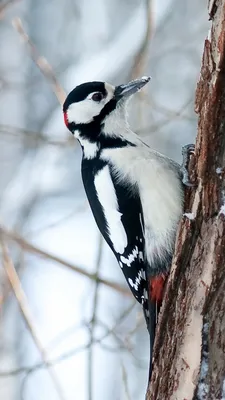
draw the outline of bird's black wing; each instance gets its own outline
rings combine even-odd
[[[147,262],[144,251],[145,244],[144,233],[144,224],[142,208],[138,188],[131,186],[130,182],[125,183],[123,179],[121,183],[114,174],[113,170],[110,170],[111,177],[117,194],[119,209],[121,213],[121,220],[125,228],[128,239],[128,243],[122,256],[114,251],[112,247],[111,247],[115,254],[131,289],[135,297],[142,305],[145,318],[150,337],[150,355],[149,378],[150,379],[152,371],[152,355],[154,342],[157,317],[158,310],[157,303],[149,298],[150,292],[147,269]],[[132,258],[130,265],[127,265],[127,259]],[[133,253],[137,254],[137,257],[132,257]]]
[[[150,336],[150,360],[151,360],[155,334],[155,330],[157,311],[157,304],[149,300],[149,293],[147,271],[147,263],[144,253],[144,248],[145,244],[144,239],[143,219],[142,208],[140,198],[137,188],[133,186],[128,182],[118,180],[116,175],[108,164],[100,159],[83,159],[82,166],[82,176],[85,189],[93,214],[99,229],[108,244],[114,253],[130,288],[137,301],[142,304],[147,326]],[[149,374],[151,375],[151,361]]]
[[[142,211],[140,199],[137,190],[129,184],[126,184],[117,180],[109,165],[100,159],[90,160],[84,159],[82,163],[82,176],[85,189],[95,220],[102,234],[114,253],[123,272],[130,288],[133,294],[139,303],[143,304],[144,300],[148,298],[146,275],[146,262],[144,256],[144,237],[142,223]]]

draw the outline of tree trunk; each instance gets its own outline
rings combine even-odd
[[[212,21],[212,25],[209,35],[205,42],[201,71],[196,93],[196,111],[199,115],[198,131],[195,155],[191,160],[189,168],[196,177],[196,187],[187,190],[185,197],[185,214],[182,219],[177,236],[176,247],[171,272],[167,286],[158,325],[154,351],[154,363],[152,379],[146,396],[147,400],[220,400],[225,399],[225,184],[224,180],[225,170],[225,0],[209,0],[209,14]]]

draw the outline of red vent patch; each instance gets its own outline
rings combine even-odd
[[[166,276],[163,274],[161,274],[150,279],[150,299],[159,303],[161,303],[163,298],[164,284],[165,284]]]

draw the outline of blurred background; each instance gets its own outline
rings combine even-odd
[[[68,92],[81,82],[92,80],[100,80],[119,85],[141,75],[151,75],[152,79],[143,92],[135,96],[130,104],[130,124],[143,139],[156,149],[181,162],[181,146],[195,140],[197,123],[194,108],[195,87],[199,74],[204,41],[209,29],[206,0],[48,0],[0,1],[0,169],[0,226],[4,235],[4,241],[18,276],[1,259],[0,278],[0,400],[103,400],[143,400],[148,376],[149,343],[141,308],[130,295],[121,272],[110,250],[102,241],[87,203],[80,175],[81,150],[64,126],[61,108],[49,84],[30,57],[18,34],[10,23],[15,16],[21,17],[25,29],[41,55],[47,58],[63,88]],[[8,280],[7,273],[11,275],[14,285],[13,291]]]

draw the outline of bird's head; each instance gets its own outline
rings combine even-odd
[[[92,132],[92,135],[97,135],[102,129],[105,133],[110,135],[115,127],[116,122],[120,121],[120,124],[126,122],[125,105],[128,98],[139,90],[150,81],[150,77],[142,77],[142,78],[134,80],[126,84],[115,87],[107,83],[93,81],[76,86],[68,95],[63,106],[64,120],[67,127],[75,136],[85,135],[84,132]],[[93,141],[97,138],[93,137]]]

